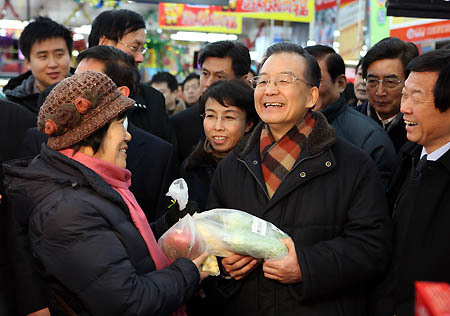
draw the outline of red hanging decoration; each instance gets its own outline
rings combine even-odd
[[[15,10],[14,6],[11,4],[10,0],[5,0],[3,7],[0,10],[0,19],[3,19],[6,15],[7,9],[9,8],[16,19],[21,20],[18,14]]]

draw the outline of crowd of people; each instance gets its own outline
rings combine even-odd
[[[45,315],[162,315],[336,315],[405,316],[414,314],[414,281],[450,282],[450,252],[448,248],[450,157],[450,49],[445,48],[420,54],[415,44],[387,37],[371,47],[356,67],[353,101],[347,97],[344,59],[331,47],[319,45],[305,47],[286,41],[269,46],[253,75],[249,50],[239,41],[220,41],[207,44],[199,53],[200,74],[191,73],[180,85],[171,73],[160,71],[147,83],[141,82],[137,66],[145,60],[145,23],[141,15],[129,10],[111,10],[100,13],[93,22],[88,49],[77,55],[76,68],[69,67],[74,43],[69,30],[49,18],[39,17],[26,26],[18,42],[30,71],[11,79],[3,90],[6,100],[0,99],[1,138],[0,169],[0,315]],[[215,208],[237,209],[262,218],[288,234],[290,238],[282,240],[288,250],[286,258],[262,261],[239,253],[219,259],[220,276],[209,276],[199,268],[209,254],[170,261],[157,244],[157,239],[183,216]],[[165,195],[173,179],[184,177],[189,187],[189,202],[183,210]]]

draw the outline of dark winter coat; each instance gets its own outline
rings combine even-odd
[[[0,163],[19,157],[20,146],[28,129],[36,125],[36,119],[34,114],[26,109],[22,106],[5,100],[0,99]]]
[[[412,177],[423,147],[409,141],[402,149],[399,155],[399,164],[393,176],[388,193],[393,209],[394,233],[394,249],[392,261],[385,279],[378,287],[375,296],[373,311],[373,315],[381,316],[397,314],[399,316],[414,315],[414,281],[433,281],[450,283],[450,245],[448,241],[450,237],[449,225],[450,221],[450,150],[436,161],[427,161],[419,178]]]
[[[63,298],[78,315],[169,315],[191,297],[197,289],[199,281],[199,274],[195,265],[189,259],[178,259],[167,268],[156,271],[154,262],[148,252],[147,246],[132,221],[128,208],[120,195],[92,170],[44,145],[41,154],[30,162],[20,161],[4,166],[8,197],[17,218],[29,218],[29,238],[32,251],[47,285]],[[167,228],[164,217],[156,223],[152,224],[152,229],[157,239]],[[27,207],[21,208],[14,207],[16,202],[23,205],[25,200]],[[52,308],[58,309],[53,299],[50,304]],[[20,214],[25,210],[30,210],[30,214]]]
[[[39,93],[34,92],[34,86],[35,80],[31,70],[9,80],[7,84],[3,88],[3,92],[6,98],[11,101],[19,104],[23,106],[33,113],[37,114],[39,111],[38,101]]]
[[[170,203],[169,199],[165,196],[172,181],[178,177],[178,166],[172,145],[161,139],[129,123],[128,130],[132,136],[132,140],[128,143],[127,158],[127,169],[131,171],[132,175],[132,184],[130,188],[147,217],[150,222],[154,221],[162,215]],[[27,131],[23,144],[22,143],[21,157],[33,157],[39,154],[43,143],[46,143],[48,137],[35,128]]]
[[[386,186],[391,176],[392,170],[394,166],[396,157],[396,151],[388,135],[379,124],[368,117],[349,107],[346,103],[344,96],[341,96],[337,102],[326,107],[322,111],[328,121],[336,130],[336,135],[348,141],[364,151],[372,157],[376,164],[378,172],[384,185]]]
[[[385,129],[389,136],[397,152],[399,152],[400,149],[407,140],[406,133],[405,124],[403,120],[403,114],[399,112],[393,121],[389,123]],[[356,107],[356,110],[370,117],[381,126],[383,125],[377,115],[375,111],[371,106],[368,101],[367,101]]]
[[[207,199],[208,199],[210,185],[217,165],[217,162],[213,159],[212,154],[208,153],[204,150],[204,141],[200,141],[197,145],[194,150],[182,164],[180,172],[180,176],[185,179],[188,186],[189,194],[189,199],[197,202],[201,211],[206,210]]]
[[[203,119],[202,121],[201,114],[200,105],[197,103],[196,105],[192,106],[181,112],[170,116],[170,121],[174,130],[176,136],[177,142],[177,148],[179,160],[181,163],[185,160],[194,149],[194,148],[199,141],[204,138]]]
[[[166,110],[164,96],[158,91],[152,87],[146,84],[139,84],[138,90],[133,98],[136,101],[135,105],[128,115],[129,120],[138,127],[161,138],[166,141],[175,145],[176,145],[175,135],[171,126]]]
[[[336,137],[333,128],[329,126],[322,114],[313,112],[317,122],[308,138],[300,156],[271,199],[269,199],[260,164],[259,140],[263,124],[259,124],[253,132],[239,143],[232,154],[228,156],[218,165],[210,191],[208,208],[222,207],[242,210],[271,222],[289,235],[294,242],[303,279],[300,283],[285,285],[264,277],[261,266],[259,266],[243,279],[238,281],[221,279],[217,287],[227,299],[224,307],[225,315],[306,316],[340,315],[345,316],[367,315],[367,290],[372,280],[384,272],[388,262],[391,242],[391,225],[384,191],[372,159],[358,148]]]

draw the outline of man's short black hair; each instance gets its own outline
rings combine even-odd
[[[99,45],[100,38],[104,36],[109,39],[117,42],[126,34],[142,29],[146,28],[145,22],[143,18],[140,14],[130,10],[124,9],[117,10],[109,10],[101,13],[93,20],[91,32],[88,38],[89,47]]]
[[[250,56],[248,48],[241,43],[236,41],[224,40],[226,41],[219,41],[211,43],[207,45],[201,50],[199,58],[199,65],[202,66],[206,58],[210,57],[225,58],[230,57],[232,61],[232,69],[236,77],[241,77],[248,74],[250,68],[251,62]]]
[[[315,57],[318,61],[324,58],[326,58],[325,62],[327,67],[327,69],[333,83],[335,83],[338,76],[345,75],[345,65],[344,61],[340,55],[336,53],[336,52],[332,47],[321,45],[316,45],[312,46],[305,47],[305,50],[310,54]]]
[[[25,27],[20,36],[19,41],[19,47],[22,53],[27,60],[30,60],[30,56],[31,50],[34,44],[44,41],[48,39],[57,38],[62,38],[65,42],[70,56],[72,54],[73,44],[73,40],[71,32],[67,28],[60,24],[46,17],[38,16],[30,23]]]
[[[174,76],[168,72],[157,72],[152,78],[150,82],[150,86],[154,83],[158,83],[165,82],[170,90],[172,92],[178,89],[178,82],[175,76]]]
[[[231,80],[223,80],[213,83],[202,95],[199,102],[201,114],[205,112],[205,105],[208,99],[212,99],[216,101],[224,107],[233,106],[239,108],[246,113],[246,122],[254,122],[253,127],[260,121],[254,105],[254,92],[252,88],[241,79],[233,79]]]
[[[393,37],[389,37],[380,41],[368,50],[367,54],[364,56],[362,64],[363,78],[367,78],[367,70],[370,65],[374,62],[378,60],[387,59],[400,59],[403,65],[404,73],[406,79],[409,73],[406,68],[407,65],[411,60],[419,55],[419,52],[415,44],[408,42],[403,41],[398,38]]]
[[[129,55],[117,48],[110,46],[98,45],[100,46],[95,46],[81,52],[77,57],[77,63],[84,59],[93,59],[104,62],[104,73],[113,80],[113,81],[118,87],[123,86],[127,86],[130,90],[130,98],[133,98],[136,93],[140,78],[139,73],[135,65],[133,57]]]
[[[321,74],[320,67],[315,57],[311,55],[301,46],[297,44],[290,42],[281,42],[272,45],[267,49],[263,59],[260,65],[259,69],[261,69],[265,62],[271,55],[283,53],[291,53],[299,55],[306,59],[306,67],[304,71],[304,78],[307,82],[313,86],[319,87],[321,79]]]
[[[199,81],[200,80],[200,76],[198,74],[194,73],[190,73],[184,80],[182,83],[182,87],[184,91],[184,87],[187,82],[191,80],[195,79]]]
[[[413,59],[407,66],[408,72],[438,72],[439,75],[434,87],[434,99],[435,107],[441,112],[447,111],[450,107],[450,53],[450,49],[438,49],[440,50],[431,51],[423,54]]]

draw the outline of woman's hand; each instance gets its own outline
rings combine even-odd
[[[286,239],[281,239],[288,249],[288,255],[284,258],[280,260],[269,260],[263,263],[263,267],[264,277],[271,279],[276,280],[283,284],[290,284],[300,282],[302,281],[302,276],[298,260],[294,242],[291,238]]]
[[[202,264],[206,259],[209,255],[209,254],[205,252],[195,259],[192,260],[195,265],[196,265],[198,270],[199,270],[200,276],[200,282],[204,279],[209,275],[207,272],[204,272],[200,271],[200,268]]]
[[[225,271],[227,273],[236,280],[240,280],[249,274],[258,264],[258,260],[250,256],[244,256],[236,254],[222,259],[222,264]]]

